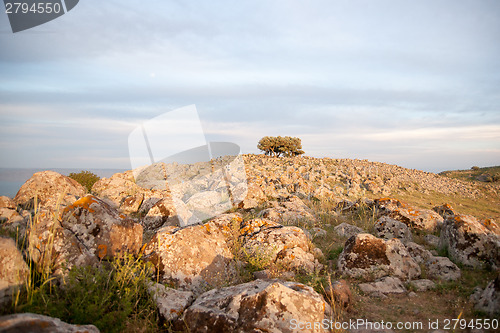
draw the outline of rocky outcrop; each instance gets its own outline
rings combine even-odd
[[[307,236],[301,228],[290,226],[283,226],[272,221],[264,219],[255,219],[249,221],[243,222],[241,226],[241,235],[244,239],[244,246],[248,254],[256,256],[266,256],[268,263],[272,262],[296,271],[311,273],[322,268],[322,266],[314,256],[310,247]]]
[[[0,237],[0,305],[4,305],[9,301],[15,290],[25,283],[27,275],[29,274],[29,269],[16,245],[15,241],[9,238]]]
[[[375,222],[374,227],[376,235],[380,238],[387,240],[394,238],[400,239],[404,243],[411,242],[413,238],[410,230],[407,225],[388,216],[382,216]]]
[[[349,238],[358,234],[363,233],[364,233],[364,230],[356,226],[354,226],[350,224],[344,223],[340,224],[334,228],[334,231],[341,237]]]
[[[427,275],[431,278],[448,281],[453,281],[458,280],[461,276],[461,271],[449,258],[445,257],[432,257],[425,263]]]
[[[163,320],[169,321],[173,321],[179,318],[187,307],[194,301],[194,294],[189,291],[183,291],[169,288],[159,283],[152,283],[148,286],[148,290],[152,295],[158,309],[159,313]]]
[[[304,203],[302,200],[295,196],[293,196],[284,201],[280,202],[274,201],[269,202],[274,207],[265,209],[259,213],[260,217],[269,219],[278,223],[283,224],[290,225],[288,224],[296,225],[298,221],[304,222],[305,223],[312,224],[317,220],[312,214],[310,210]]]
[[[29,313],[23,313],[19,314],[16,314],[0,317],[0,332],[32,333],[36,332],[39,333],[99,333],[99,330],[93,325],[72,325],[64,322],[59,319],[37,314]]]
[[[475,303],[474,308],[479,311],[482,311],[493,317],[500,315],[500,273],[496,278],[487,285],[484,290],[479,289],[471,296],[471,300]]]
[[[61,207],[68,206],[81,197],[85,195],[86,191],[84,187],[74,180],[70,178],[53,171],[36,172],[30,179],[23,184],[14,199],[17,204],[28,210],[34,208],[35,198],[38,205],[46,209],[54,211]]]
[[[384,277],[372,283],[363,283],[359,284],[359,288],[366,294],[402,294],[406,292],[406,289],[400,279],[395,277]]]
[[[291,324],[309,322],[309,323],[320,322],[325,318],[325,313],[330,308],[323,298],[310,287],[296,282],[287,282],[276,280],[256,280],[251,282],[226,288],[212,290],[200,296],[184,313],[183,321],[189,329],[200,333],[207,332],[280,332],[287,333],[299,331],[298,327],[294,328]],[[299,330],[303,332],[324,332],[318,328]]]
[[[494,222],[490,220],[484,221],[478,221],[475,217],[467,215],[457,215],[446,219],[441,232],[439,246],[447,249],[450,257],[455,261],[471,267],[482,267],[486,265],[495,268],[500,268],[500,233],[498,233],[498,225]]]
[[[20,214],[17,209],[17,204],[11,199],[5,196],[0,196],[0,229],[4,229],[13,234],[18,234],[19,238],[23,238],[26,230],[27,223],[29,212],[24,211]]]
[[[359,234],[348,239],[345,244],[344,250],[340,255],[338,260],[337,267],[340,273],[353,277],[357,277],[367,280],[380,278],[386,276],[391,276],[398,277],[402,279],[413,279],[419,276],[421,272],[419,265],[415,262],[406,249],[403,243],[397,239],[393,239],[386,241],[369,234]]]
[[[171,283],[183,290],[191,290],[198,294],[209,288],[220,286],[236,282],[236,268],[233,256],[226,242],[225,235],[215,223],[208,222],[202,225],[194,225],[183,228],[176,228],[171,226],[160,229],[145,247],[144,252],[145,259],[153,263],[162,282]]]

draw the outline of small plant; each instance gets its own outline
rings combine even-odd
[[[100,177],[93,173],[89,171],[82,171],[78,173],[70,173],[68,177],[69,177],[75,180],[87,189],[87,190],[90,194],[93,185],[100,179]]]

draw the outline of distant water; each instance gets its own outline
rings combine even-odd
[[[82,169],[62,168],[38,169],[9,168],[8,168],[0,168],[0,196],[7,196],[13,198],[17,193],[21,186],[35,173],[41,171],[51,170],[67,176],[71,173],[77,173],[83,170]],[[126,171],[125,169],[86,169],[102,178],[105,177],[107,178],[113,175],[113,174]]]

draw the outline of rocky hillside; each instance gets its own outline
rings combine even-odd
[[[420,322],[428,326],[428,319],[441,321],[457,318],[493,320],[500,314],[500,228],[494,219],[500,216],[499,186],[494,183],[480,184],[386,164],[359,160],[300,157],[288,158],[242,155],[248,188],[243,191],[241,169],[237,175],[238,187],[224,174],[206,178],[207,166],[182,166],[182,172],[175,172],[179,186],[168,186],[167,171],[171,166],[158,164],[149,169],[155,181],[138,182],[132,170],[95,182],[91,194],[73,180],[51,171],[37,173],[23,185],[15,198],[0,197],[1,234],[0,243],[0,301],[3,305],[0,329],[13,329],[33,325],[68,328],[71,324],[95,324],[84,328],[91,331],[121,329],[180,332],[296,332],[359,331],[370,326],[365,322]],[[62,303],[68,301],[62,295],[86,282],[79,268],[84,267],[98,275],[110,271],[107,286],[121,266],[126,255],[132,255],[134,264],[153,269],[128,269],[135,284],[129,285],[121,280],[118,294],[137,287],[145,293],[135,292],[134,310],[125,314],[122,322],[111,325],[100,317],[78,316],[67,309],[57,313],[48,301],[18,304],[17,291]],[[195,207],[205,215],[232,204],[227,212],[206,219],[197,217]],[[148,304],[155,303],[157,318],[144,317],[145,310],[136,304]],[[333,324],[364,319],[364,327],[338,327]],[[35,286],[29,282],[35,270],[43,279]],[[182,182],[182,177],[204,176],[195,183]],[[57,281],[53,291],[42,288],[49,281]],[[25,308],[40,315],[20,314]],[[97,284],[98,277],[92,277],[89,286]],[[67,323],[41,314],[65,319]],[[180,201],[177,190],[184,194]],[[332,324],[318,326],[325,321]]]

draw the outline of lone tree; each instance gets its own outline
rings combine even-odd
[[[279,136],[275,137],[265,136],[258,142],[257,148],[262,151],[267,155],[277,157],[282,156],[291,157],[300,155],[305,153],[302,149],[301,141],[299,138],[286,136],[284,137]]]

